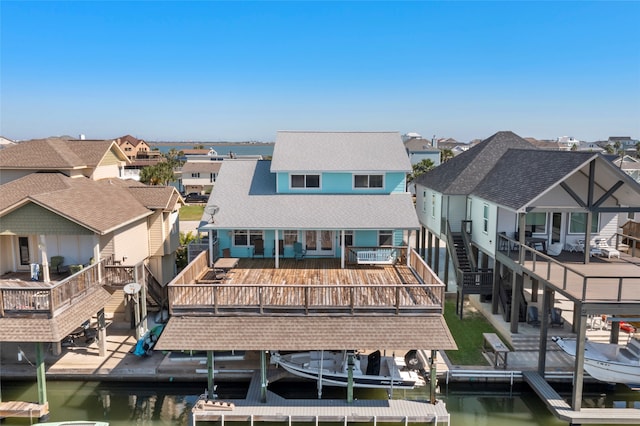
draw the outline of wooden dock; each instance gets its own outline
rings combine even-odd
[[[0,419],[9,418],[18,418],[41,419],[46,418],[49,414],[49,407],[48,403],[42,404],[20,401],[9,401],[5,402],[0,402]]]
[[[640,424],[640,409],[632,408],[583,408],[579,411],[574,411],[571,407],[547,382],[541,375],[536,372],[530,371],[523,371],[522,373],[525,380],[542,400],[543,400],[549,409],[558,419],[569,422],[569,424],[631,424],[636,425]]]
[[[371,423],[384,422],[433,424],[450,424],[450,417],[444,402],[440,401],[435,405],[425,402],[398,400],[356,400],[350,403],[345,400],[285,399],[270,391],[267,391],[267,403],[260,403],[260,374],[254,374],[245,399],[238,399],[226,400],[227,405],[218,410],[210,408],[202,409],[197,408],[198,404],[194,405],[192,420],[194,426],[200,421],[243,422],[250,422],[252,426],[254,421],[267,422],[288,422],[289,426],[293,422],[312,422],[316,425],[320,422],[343,422],[345,425],[350,422],[367,422]]]

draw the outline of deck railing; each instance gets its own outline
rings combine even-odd
[[[103,285],[105,273],[105,261],[102,260],[52,285],[34,283],[28,287],[0,286],[0,317],[8,316],[45,315],[50,318],[54,317],[57,313],[72,305],[76,299],[95,288]]]
[[[353,284],[349,283],[318,285],[297,284],[207,283],[196,283],[197,279],[208,269],[207,252],[200,253],[168,286],[171,315],[192,314],[220,314],[237,313],[270,314],[277,313],[301,315],[324,314],[402,314],[433,313],[442,314],[444,307],[444,284],[431,270],[415,250],[410,249],[409,262],[413,272],[421,283],[415,284]],[[405,246],[403,252],[408,251]]]
[[[508,237],[499,234],[497,237],[498,241],[498,247],[505,247],[500,251],[508,256],[517,253],[517,260],[509,259],[520,264],[527,270],[549,282],[558,289],[562,290],[567,294],[574,296],[585,302],[596,301],[614,302],[635,301],[640,300],[640,276],[618,276],[582,273],[566,265],[547,255]],[[571,286],[579,282],[577,290]],[[590,294],[597,294],[596,298]]]

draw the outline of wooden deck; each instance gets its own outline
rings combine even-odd
[[[398,313],[402,312],[441,313],[444,299],[444,286],[441,282],[431,283],[419,278],[412,268],[406,265],[351,265],[341,269],[339,259],[306,259],[299,261],[292,259],[281,259],[278,270],[274,266],[274,259],[241,259],[237,266],[222,276],[208,268],[205,272],[185,271],[191,279],[177,279],[169,285],[169,296],[172,315],[191,314],[198,312],[212,312],[216,314],[234,312],[305,314],[316,312],[329,313]]]
[[[432,424],[450,424],[450,416],[444,403],[440,401],[434,405],[424,402],[400,400],[356,400],[350,403],[345,400],[324,400],[312,399],[304,400],[283,398],[272,392],[267,390],[267,403],[260,403],[260,376],[257,372],[253,377],[246,398],[224,401],[234,403],[234,408],[230,410],[203,410],[193,409],[193,425],[200,421],[222,421],[222,423],[231,421],[250,422],[256,421],[267,422],[316,422],[340,422],[346,424],[350,422],[369,422],[375,425],[379,422],[384,422]]]
[[[560,420],[567,421],[571,424],[640,424],[640,410],[633,408],[583,408],[579,411],[572,410],[570,406],[547,382],[542,376],[536,372],[530,371],[523,371],[522,373],[525,380],[542,400],[546,404],[548,409]]]
[[[554,289],[574,301],[601,303],[626,303],[635,304],[640,303],[640,258],[634,257],[622,252],[619,259],[600,256],[592,256],[589,263],[584,264],[584,253],[563,251],[559,256],[552,257],[526,246],[522,246],[524,261],[520,261],[521,255],[518,249],[511,249],[498,252],[497,260],[513,266],[520,266],[526,274],[534,278],[548,282]]]

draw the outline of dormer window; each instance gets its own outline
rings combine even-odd
[[[291,188],[320,188],[320,175],[316,174],[291,174],[290,177],[290,182]]]
[[[354,188],[383,188],[384,183],[383,174],[354,174]]]

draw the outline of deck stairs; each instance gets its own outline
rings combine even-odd
[[[106,319],[115,323],[122,323],[126,322],[126,308],[124,300],[125,295],[123,289],[116,289],[112,294],[107,304],[104,308],[105,314]]]
[[[474,269],[469,258],[465,244],[461,233],[453,233],[452,235],[454,246],[455,256],[456,260],[457,258],[458,268],[463,272],[472,272]]]

